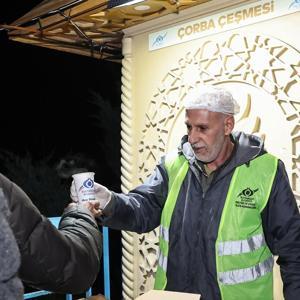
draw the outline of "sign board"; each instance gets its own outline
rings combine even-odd
[[[273,18],[292,13],[296,11],[300,11],[300,0],[274,0],[270,1],[259,1],[246,5],[240,6],[236,8],[211,15],[182,24],[178,25],[150,34],[148,39],[150,51],[155,50],[189,41],[213,34],[233,29]]]

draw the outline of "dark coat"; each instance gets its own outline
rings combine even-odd
[[[49,220],[40,213],[27,196],[19,187],[4,176],[0,174],[0,191],[2,191],[7,201],[10,214],[7,219],[16,241],[21,255],[21,265],[19,271],[19,276],[26,284],[39,289],[44,289],[59,293],[70,293],[77,294],[85,291],[93,284],[100,269],[100,262],[102,251],[102,241],[101,234],[95,221],[88,209],[80,205],[66,208],[63,214],[59,226],[59,230],[55,228]],[[48,191],[54,193],[56,191]]]
[[[257,137],[236,132],[233,137],[235,144],[235,150],[230,160],[217,170],[211,182],[203,184],[203,173],[193,154],[188,143],[183,143],[180,151],[189,161],[189,169],[180,190],[170,225],[169,242],[169,253],[167,269],[167,290],[202,294],[202,300],[220,300],[221,298],[217,280],[215,246],[220,221],[230,182],[236,167],[249,162],[256,157],[264,153],[263,142]],[[261,215],[266,241],[273,254],[279,256],[277,262],[280,266],[284,285],[284,294],[286,300],[300,299],[300,217],[296,203],[283,162],[280,160],[268,203]],[[153,174],[144,183],[127,194],[114,194],[112,199],[105,208],[103,212],[105,216],[100,219],[104,225],[114,228],[142,233],[151,231],[159,225],[162,211],[168,192],[168,176],[163,162],[156,167]]]
[[[23,286],[21,281],[18,277],[17,274],[20,264],[20,256],[17,244],[12,231],[8,223],[8,218],[10,213],[7,204],[7,202],[2,190],[0,188],[0,299],[7,300],[19,300],[23,299]]]

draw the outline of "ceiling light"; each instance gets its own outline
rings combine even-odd
[[[149,10],[151,7],[148,5],[137,5],[139,6],[135,6],[134,9],[138,11],[142,11]]]
[[[108,9],[113,8],[132,5],[145,1],[143,0],[134,0],[130,1],[126,0],[110,0],[107,7]]]

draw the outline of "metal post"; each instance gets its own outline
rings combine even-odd
[[[107,226],[102,228],[103,238],[103,256],[104,276],[104,290],[105,298],[106,300],[110,300],[110,278],[109,259],[109,234]]]

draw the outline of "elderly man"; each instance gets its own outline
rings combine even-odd
[[[198,293],[206,300],[273,299],[273,255],[277,255],[284,284],[285,300],[300,299],[300,219],[295,199],[290,186],[283,162],[265,151],[262,140],[255,136],[239,132],[233,133],[234,125],[234,114],[239,111],[239,106],[228,91],[212,86],[204,86],[189,92],[185,99],[187,135],[183,137],[178,150],[165,156],[145,183],[126,194],[118,194],[110,191],[101,185],[96,185],[98,203],[93,207],[94,211],[99,206],[101,213],[99,219],[102,224],[117,229],[133,231],[141,233],[150,231],[160,225],[160,251],[159,262],[155,280],[155,288],[183,292]],[[71,193],[74,199],[74,187],[71,187]]]

